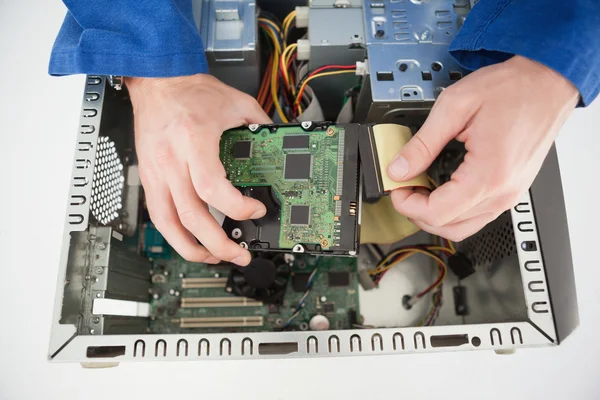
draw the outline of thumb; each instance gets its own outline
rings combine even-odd
[[[462,94],[459,98],[447,88],[438,98],[425,122],[421,128],[395,157],[387,168],[387,174],[393,181],[404,181],[409,180],[426,171],[447,144],[454,138],[463,131],[467,123],[472,117],[476,110]]]

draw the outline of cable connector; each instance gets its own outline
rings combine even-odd
[[[475,269],[473,263],[463,252],[457,252],[450,256],[448,260],[449,267],[460,280],[464,279],[471,275],[471,274],[475,273]]]
[[[303,61],[311,59],[310,58],[310,43],[308,39],[299,39],[297,42],[297,60]]]
[[[367,60],[363,61],[357,61],[356,64],[356,75],[359,76],[364,76],[368,75],[368,65],[366,61]]]
[[[421,300],[422,299],[416,296],[404,295],[402,299],[402,303],[403,307],[407,310],[410,310],[417,302]]]
[[[305,6],[298,6],[295,8],[296,14],[296,19],[295,24],[297,28],[308,28],[309,18],[309,7]]]

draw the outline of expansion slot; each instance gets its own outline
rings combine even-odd
[[[254,327],[263,326],[264,322],[264,318],[261,316],[250,316],[248,317],[186,317],[172,320],[173,323],[179,324],[181,328],[209,328],[244,327]]]
[[[230,297],[207,297],[185,298],[181,298],[181,308],[194,308],[217,307],[263,306],[263,302],[243,297],[236,297],[232,296]]]
[[[227,279],[226,277],[222,278],[216,278],[211,277],[207,278],[182,278],[182,288],[185,289],[213,288],[224,288],[226,285]]]

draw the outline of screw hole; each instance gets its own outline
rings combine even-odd
[[[441,70],[442,68],[442,67],[441,63],[437,62],[434,62],[431,67],[432,69],[433,70],[437,72]]]
[[[481,345],[481,339],[478,337],[476,336],[472,338],[471,342],[473,346],[478,347]]]

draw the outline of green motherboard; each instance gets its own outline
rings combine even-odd
[[[343,126],[325,125],[309,131],[300,125],[280,126],[265,126],[252,129],[247,128],[230,130],[224,133],[221,140],[220,156],[230,181],[246,195],[254,197],[266,203],[268,209],[278,209],[276,214],[257,223],[264,225],[271,223],[278,225],[275,230],[263,229],[254,230],[252,226],[247,225],[241,226],[232,221],[224,224],[227,234],[239,243],[246,242],[252,250],[252,243],[266,243],[266,248],[290,250],[299,244],[324,251],[337,249],[354,250],[356,242],[357,207],[358,151],[357,137]],[[268,193],[260,195],[260,189],[268,189]],[[236,226],[239,230],[237,235],[233,232]]]
[[[155,259],[152,280],[151,320],[150,329],[152,333],[235,332],[249,332],[309,329],[309,321],[316,315],[324,316],[329,322],[330,329],[349,329],[357,321],[359,309],[358,284],[356,273],[356,258],[344,257],[319,257],[307,255],[287,256],[286,261],[290,271],[282,304],[266,304],[247,298],[235,296],[226,292],[228,267],[186,262],[173,252],[173,258]],[[306,286],[311,273],[316,269],[307,295],[300,310],[292,320],[301,299],[307,293]],[[280,254],[281,260],[285,257]]]

